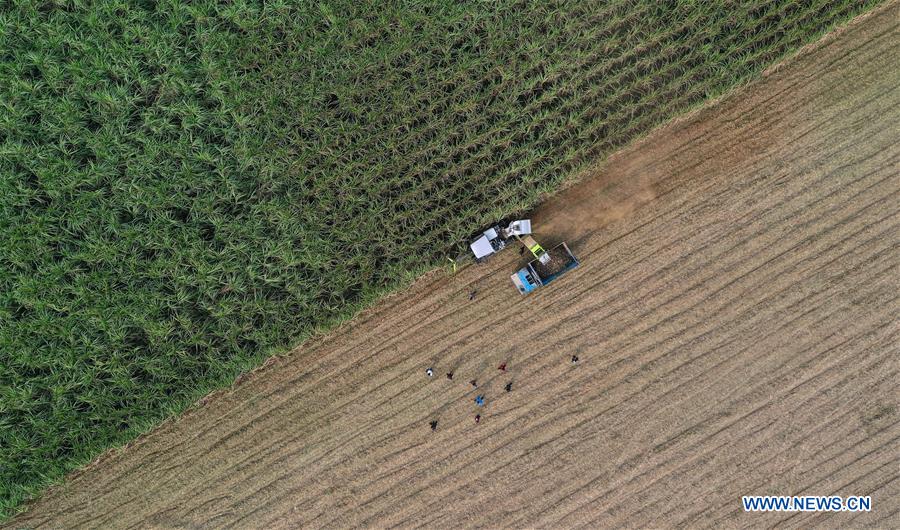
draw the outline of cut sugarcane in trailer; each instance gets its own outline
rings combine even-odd
[[[553,281],[570,270],[578,266],[579,262],[564,242],[557,245],[548,251],[544,250],[533,238],[527,236],[519,239],[531,252],[535,258],[511,276],[511,280],[521,294],[526,294]]]
[[[531,235],[531,223],[529,219],[512,221],[507,227],[503,228],[498,224],[484,231],[470,246],[475,258],[476,262],[481,262],[506,247],[510,239],[514,237],[528,249],[535,258],[511,276],[511,280],[521,294],[527,294],[535,289],[551,282],[566,272],[578,266],[579,262],[565,243],[560,243],[548,251],[543,248]]]

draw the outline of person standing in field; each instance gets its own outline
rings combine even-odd
[[[506,371],[507,363],[503,363],[497,368],[500,370],[505,372]]]
[[[475,420],[476,424],[480,423],[481,416],[479,414],[475,416]]]

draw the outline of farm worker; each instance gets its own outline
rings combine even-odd
[[[438,423],[436,420],[434,420],[430,422],[431,430],[434,431],[435,431]]]
[[[427,368],[426,371],[426,373],[428,377],[432,377],[433,375],[433,369],[431,368]]]
[[[477,387],[477,381],[474,379],[470,381],[470,383],[473,387]]]
[[[497,368],[502,371],[506,371],[506,369],[507,363],[503,363]]]
[[[477,290],[473,290],[469,295],[469,300],[471,301],[475,299],[477,292]]]
[[[475,403],[479,406],[483,406],[484,404],[484,396],[482,395],[477,395],[475,399]]]
[[[475,416],[475,420],[476,424],[480,422],[480,418],[481,418],[480,414]]]
[[[448,379],[452,380],[453,376],[453,372],[448,372],[446,375]]]
[[[506,392],[510,392],[511,391],[512,383],[513,382],[509,382],[505,387]]]
[[[573,363],[577,363],[579,359],[577,355],[573,355],[572,358],[571,362]]]

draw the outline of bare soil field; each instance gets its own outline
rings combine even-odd
[[[335,332],[275,361],[125,449],[108,455],[34,503],[11,525],[37,528],[540,527],[900,527],[900,186],[900,13],[894,1],[827,38],[738,93],[663,129],[610,159],[596,174],[547,202],[534,216],[536,235],[546,249],[564,238],[583,265],[525,298],[510,285],[509,276],[526,259],[513,250],[451,276],[435,271]],[[870,513],[744,514],[740,496],[749,495],[872,495]],[[476,394],[486,395],[483,409],[472,403]]]

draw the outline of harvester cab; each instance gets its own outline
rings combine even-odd
[[[531,223],[528,219],[512,221],[508,226],[504,228],[497,225],[486,230],[474,241],[469,245],[474,255],[476,262],[480,262],[495,253],[503,249],[507,245],[509,238],[531,234]]]

